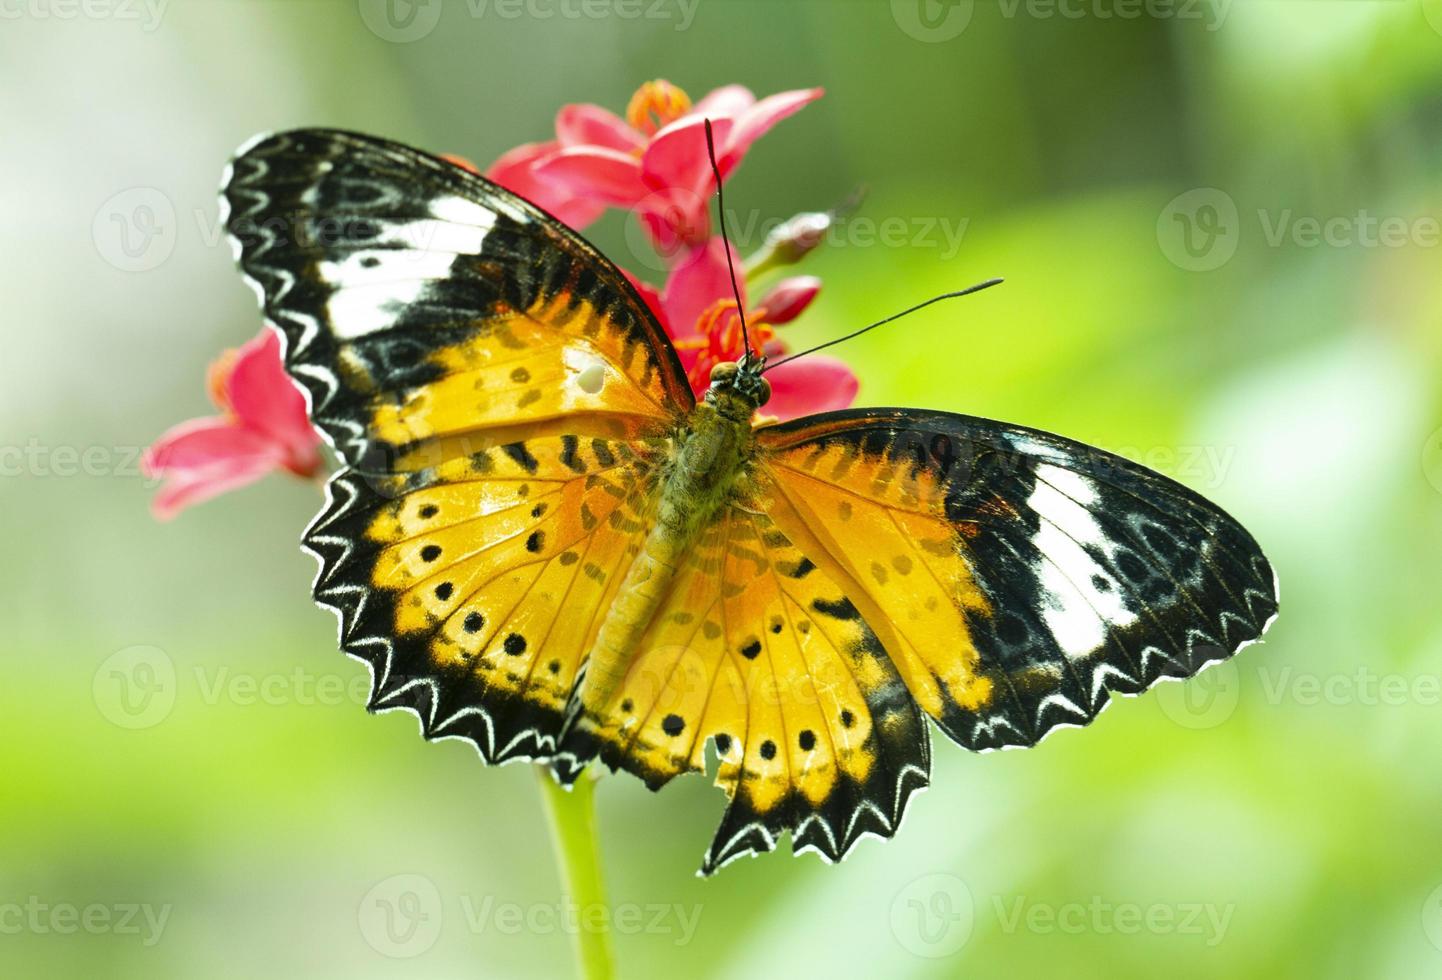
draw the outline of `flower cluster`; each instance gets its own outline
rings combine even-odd
[[[743,261],[713,230],[711,217],[717,171],[723,181],[733,173],[755,141],[779,122],[823,95],[820,89],[791,90],[759,99],[739,84],[717,88],[694,103],[678,86],[660,79],[643,84],[631,98],[623,118],[596,104],[565,105],[556,116],[555,139],[518,146],[497,159],[483,175],[539,206],[574,229],[583,229],[612,207],[631,211],[669,272],[659,289],[626,273],[672,339],[696,394],[703,393],[715,363],[738,360],[747,350],[740,323],[743,312],[752,350],[776,359],[787,351],[776,330],[801,315],[822,285],[815,276],[788,276],[771,283],[753,303],[748,290],[777,269],[796,262],[818,243],[831,218],[824,214],[800,214],[773,232],[757,255]],[[211,368],[211,395],[224,414],[182,423],[161,436],[146,455],[147,473],[167,481],[153,502],[161,518],[278,470],[312,478],[321,467],[317,436],[307,421],[304,399],[284,374],[278,337],[268,329],[238,351],[229,352]],[[777,367],[766,374],[773,390],[765,413],[780,418],[843,408],[854,400],[858,384],[855,374],[839,359],[816,355]],[[709,119],[714,143],[714,170],[704,128]],[[733,291],[730,268],[745,270]],[[447,157],[459,165],[478,170],[462,157]]]
[[[645,82],[632,97],[623,118],[596,104],[567,105],[556,115],[555,140],[522,145],[500,157],[484,175],[532,201],[575,229],[584,228],[610,207],[630,210],[670,269],[661,289],[631,278],[675,343],[696,393],[704,391],[713,364],[740,358],[745,351],[723,238],[713,233],[711,215],[716,170],[724,181],[742,161],[752,144],[779,122],[821,96],[821,89],[790,90],[759,99],[739,84],[718,88],[693,103],[684,91],[666,80]],[[765,411],[780,418],[846,407],[856,398],[857,378],[841,360],[816,355],[767,374],[774,391]],[[772,357],[786,352],[774,329],[794,320],[818,294],[820,279],[796,275],[774,283],[753,306],[746,298],[746,282],[737,282],[754,348]],[[732,266],[749,270],[747,279],[758,280],[776,267],[796,261],[818,242],[813,228],[825,215],[806,215],[787,223],[760,256],[746,262],[732,252]],[[717,162],[713,171],[704,130],[707,119],[712,127]]]

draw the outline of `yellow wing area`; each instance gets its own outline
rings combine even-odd
[[[535,438],[455,458],[423,472],[368,482],[354,472],[343,472],[331,481],[329,506],[306,535],[305,544],[322,559],[323,571],[316,587],[317,599],[341,613],[345,648],[372,663],[375,675],[374,708],[408,707],[420,715],[428,738],[463,737],[475,742],[488,762],[550,757],[555,748],[577,673],[628,565],[637,552],[654,517],[656,458],[665,452],[665,441],[623,442],[569,435]]]
[[[952,704],[970,712],[986,708],[994,696],[993,681],[978,668],[982,659],[972,639],[967,616],[989,616],[991,609],[966,559],[964,542],[972,525],[949,518],[946,505],[948,474],[940,467],[917,465],[915,452],[870,451],[858,441],[817,439],[819,431],[807,433],[807,441],[796,448],[770,446],[764,465],[775,489],[770,513],[780,526],[833,574],[876,632],[916,700],[927,713],[940,720]],[[760,440],[766,447],[767,429],[761,429]]]
[[[742,503],[726,508],[702,536],[645,633],[628,673],[600,718],[581,718],[561,749],[582,760],[598,751],[604,761],[639,775],[655,789],[679,773],[704,769],[708,740],[719,758],[717,782],[730,796],[729,808],[702,867],[706,874],[740,855],[771,850],[783,830],[791,830],[794,851],[814,850],[831,860],[839,860],[862,835],[891,836],[910,793],[927,782],[930,746],[922,718],[874,636],[834,581],[811,562],[761,510]]]
[[[637,355],[614,322],[604,319],[591,303],[564,291],[539,297],[528,309],[477,322],[465,339],[432,352],[426,359],[430,381],[371,398],[367,425],[374,438],[397,453],[392,469],[414,470],[457,455],[548,432],[630,440],[673,425],[678,417],[651,359]],[[365,388],[375,383],[359,366],[354,379]]]

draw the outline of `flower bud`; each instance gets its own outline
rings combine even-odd
[[[757,306],[758,315],[768,323],[779,325],[792,321],[806,309],[819,292],[822,284],[820,278],[813,276],[793,276],[781,280],[762,298]]]
[[[756,275],[763,271],[797,262],[819,245],[831,227],[836,217],[832,212],[809,212],[798,214],[779,225],[768,234],[760,252],[749,261],[747,271],[748,275]]]

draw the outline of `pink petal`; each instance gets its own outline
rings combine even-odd
[[[152,512],[158,520],[168,520],[174,517],[180,510],[257,481],[276,468],[277,462],[274,458],[257,457],[247,458],[237,457],[202,471],[176,474],[158,491],[152,502]]]
[[[604,212],[606,206],[576,196],[564,189],[538,178],[534,172],[536,163],[556,153],[560,147],[556,141],[523,144],[501,155],[484,174],[488,178],[539,207],[574,229],[581,229],[593,222]]]
[[[802,415],[843,409],[851,405],[855,399],[859,385],[858,378],[848,365],[839,359],[820,355],[808,355],[801,359],[768,371],[765,376],[772,388],[771,399],[759,410],[764,414],[776,416],[784,420]]]
[[[705,243],[710,235],[710,198],[684,187],[652,192],[636,208],[638,219],[647,233],[655,250],[667,262],[673,264],[696,247]]]
[[[484,176],[514,191],[511,181],[528,182],[531,178],[530,170],[535,162],[558,151],[560,147],[556,140],[521,144],[503,154],[485,171]]]
[[[312,448],[320,441],[308,419],[304,396],[286,373],[282,362],[281,341],[275,331],[265,328],[261,335],[240,348],[227,383],[229,405],[244,426],[265,436],[287,449],[303,451]]]
[[[740,162],[754,141],[764,134],[778,122],[798,111],[806,105],[822,96],[824,91],[821,87],[780,93],[761,99],[739,116],[726,141],[717,143],[726,149],[720,160],[720,167],[723,177],[728,175]]]
[[[593,145],[629,153],[640,150],[644,147],[645,139],[622,119],[600,106],[592,104],[571,104],[565,106],[557,113],[556,130],[560,145],[569,148],[587,145]]]
[[[792,321],[806,309],[818,294],[822,284],[820,278],[813,276],[795,276],[780,280],[757,304],[759,310],[764,308],[766,321],[774,325],[780,325]]]
[[[719,300],[731,298],[733,294],[722,240],[718,235],[691,251],[671,272],[662,294],[662,300],[674,337],[694,336],[700,315]],[[733,248],[732,257],[739,270],[741,261]],[[746,296],[743,281],[738,283],[744,304]]]
[[[739,115],[756,103],[755,95],[747,87],[737,84],[733,84],[714,89],[694,104],[690,114],[698,115],[714,119]]]
[[[203,471],[236,460],[263,460],[272,465],[280,455],[274,444],[261,434],[241,427],[230,419],[217,417],[188,420],[169,429],[146,450],[142,463],[144,474],[152,479],[180,473]]]
[[[600,147],[577,147],[564,149],[538,162],[532,169],[533,174],[541,180],[566,193],[582,196],[594,202],[628,208],[640,201],[649,191],[642,181],[640,165],[634,157],[625,153]]]
[[[683,217],[678,213],[664,214],[660,212],[637,209],[636,214],[638,222],[646,233],[653,247],[660,257],[673,265],[678,256],[688,253],[690,246],[672,224],[672,220],[678,220]]]
[[[655,135],[642,155],[641,164],[642,178],[651,189],[682,188],[705,195],[715,188],[705,134],[705,119],[692,114],[668,125]],[[711,120],[718,161],[722,159],[732,137],[732,122],[724,117]]]

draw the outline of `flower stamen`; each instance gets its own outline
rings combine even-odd
[[[678,340],[675,345],[680,349],[696,350],[698,355],[688,374],[693,390],[702,391],[708,385],[711,371],[717,363],[738,361],[747,351],[737,305],[733,299],[716,300],[697,320],[695,336]],[[753,352],[761,352],[774,337],[774,331],[764,318],[765,309],[759,308],[752,311],[746,322],[751,336]]]
[[[239,354],[238,349],[230,348],[225,350],[211,362],[207,369],[206,384],[211,401],[228,416],[234,415],[229,396],[229,380],[234,371]]]
[[[659,79],[643,83],[633,95],[626,109],[626,120],[636,130],[649,137],[672,122],[689,112],[692,107],[691,99],[683,90],[666,80]]]

